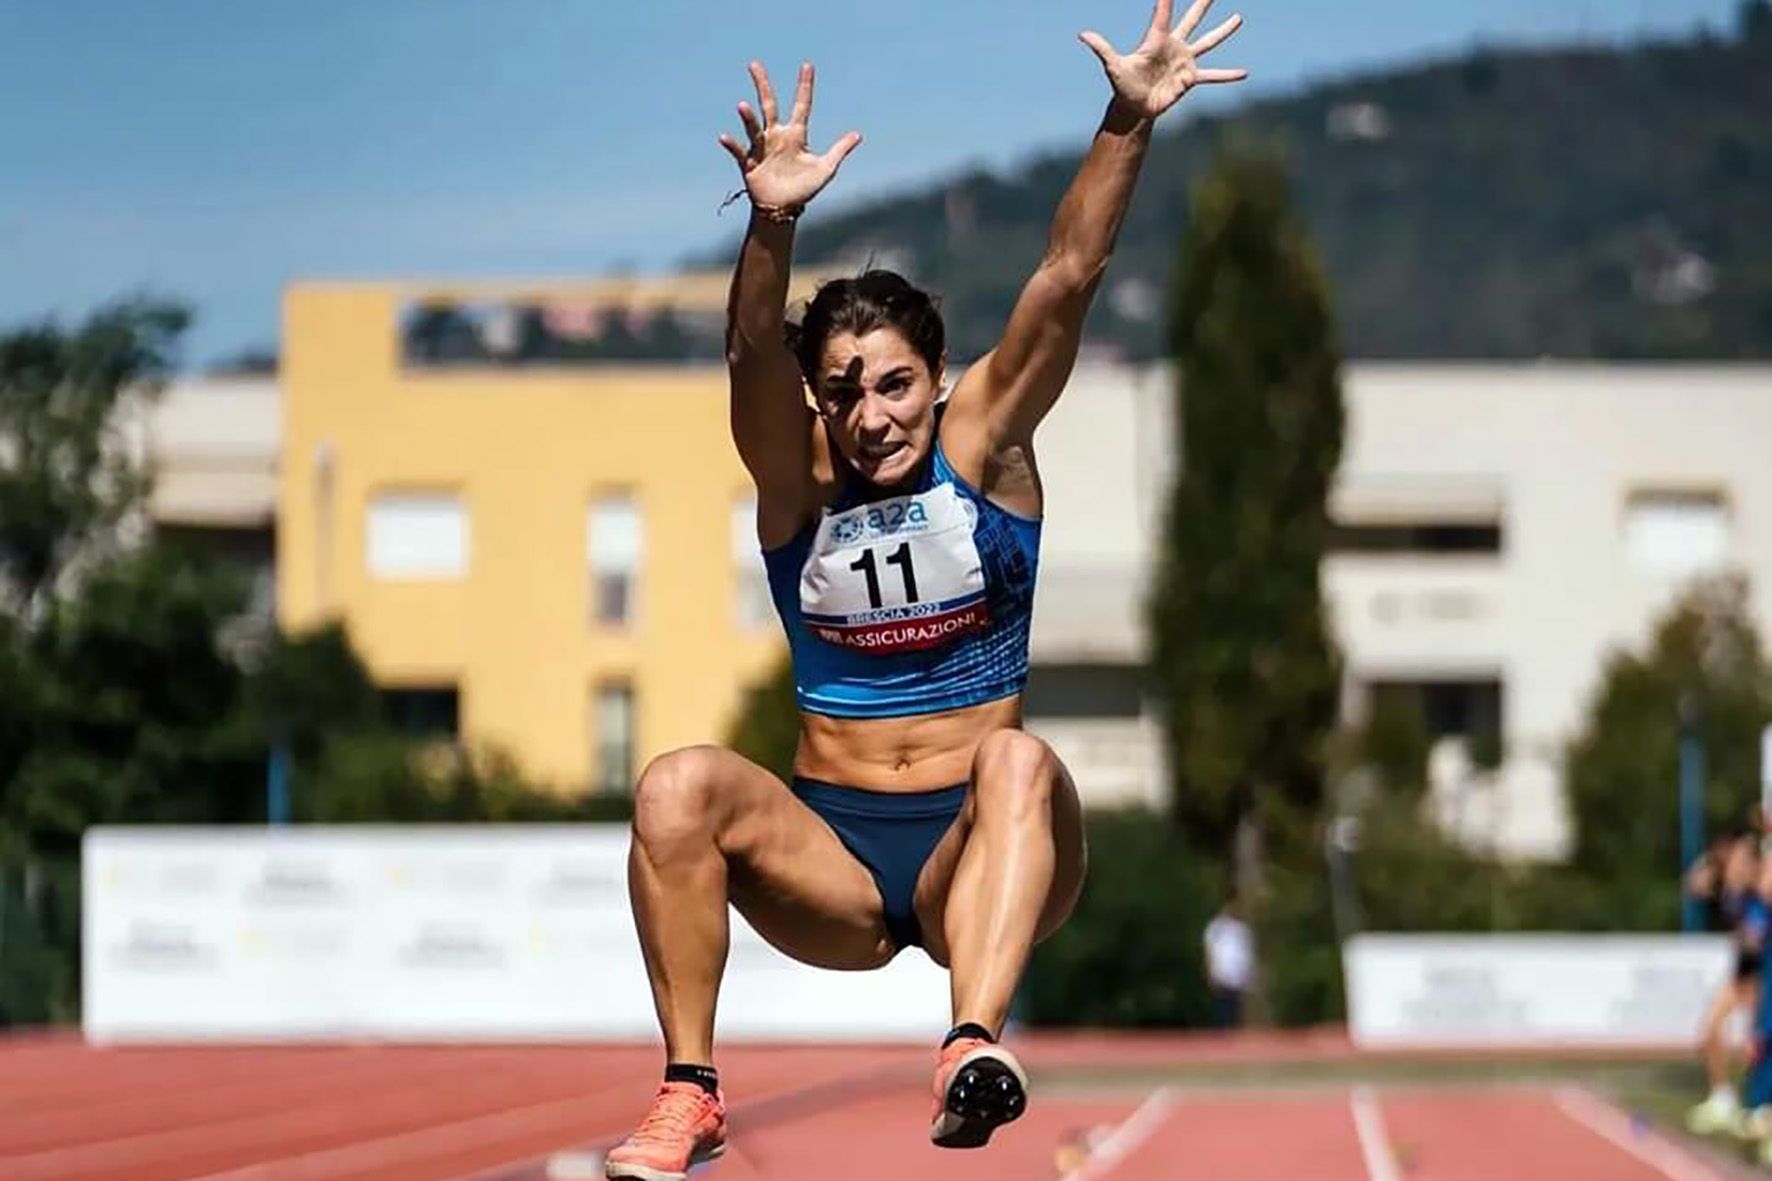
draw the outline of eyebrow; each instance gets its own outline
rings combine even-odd
[[[852,375],[854,366],[847,369],[827,375],[824,379],[826,385],[859,385],[858,375]],[[907,364],[899,366],[889,371],[876,380],[875,385],[877,386],[895,378],[913,373],[913,367]]]

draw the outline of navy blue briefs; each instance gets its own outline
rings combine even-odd
[[[795,795],[825,821],[852,855],[872,874],[881,896],[887,932],[898,947],[922,946],[922,933],[914,910],[914,893],[919,872],[964,805],[968,784],[917,793],[876,792],[796,777],[791,787]]]

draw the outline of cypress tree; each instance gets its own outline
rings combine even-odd
[[[1149,606],[1152,676],[1165,738],[1174,819],[1202,853],[1233,855],[1235,888],[1246,914],[1258,915],[1266,858],[1296,858],[1300,869],[1322,863],[1306,842],[1321,812],[1327,741],[1337,721],[1340,662],[1326,621],[1319,576],[1329,532],[1327,501],[1345,433],[1339,360],[1326,284],[1314,250],[1291,212],[1287,179],[1279,161],[1257,150],[1224,151],[1196,196],[1172,292],[1168,345],[1175,362],[1179,469],[1170,496]]]

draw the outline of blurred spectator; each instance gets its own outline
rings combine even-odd
[[[1244,994],[1249,985],[1253,968],[1253,938],[1250,929],[1240,916],[1236,899],[1227,901],[1205,927],[1203,939],[1209,987],[1214,1000],[1214,1026],[1221,1029],[1232,1029],[1241,1026]]]
[[[1719,841],[1688,870],[1686,889],[1713,906],[1717,918],[1733,932],[1735,962],[1732,974],[1715,995],[1702,1032],[1702,1046],[1710,1089],[1706,1099],[1688,1112],[1687,1123],[1692,1130],[1701,1134],[1732,1129],[1741,1118],[1741,1105],[1734,1081],[1736,1072],[1729,1033],[1736,1012],[1752,1014],[1758,1000],[1762,950],[1767,922],[1767,907],[1757,889],[1769,883],[1760,882],[1760,860],[1754,835],[1737,829]]]
[[[1714,838],[1712,843],[1687,869],[1683,884],[1684,893],[1700,902],[1703,910],[1703,930],[1729,932],[1733,930],[1735,917],[1726,901],[1724,883],[1725,871],[1731,857],[1744,850],[1751,854],[1752,842],[1750,834],[1740,829],[1732,829]]]
[[[1753,1013],[1754,1018],[1745,1090],[1744,1112],[1735,1125],[1720,1129],[1745,1138],[1759,1141],[1757,1153],[1761,1165],[1772,1165],[1772,990],[1761,989]],[[1745,928],[1748,935],[1758,939],[1762,949],[1772,917],[1772,856],[1761,855],[1757,895],[1750,907],[1753,912]]]

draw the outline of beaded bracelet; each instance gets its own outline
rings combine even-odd
[[[803,204],[780,206],[763,205],[753,202],[752,208],[755,215],[776,224],[794,224],[804,212],[807,207]]]

